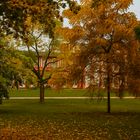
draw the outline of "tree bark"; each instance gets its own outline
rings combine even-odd
[[[0,104],[2,104],[2,97],[0,97]]]
[[[107,55],[107,113],[111,113],[111,109],[110,98],[110,88],[111,90],[110,83],[110,73],[111,67],[109,62],[109,58],[108,57],[110,56]]]
[[[110,98],[110,72],[108,70],[107,75],[107,113],[110,113],[111,111]]]
[[[40,103],[43,103],[44,101],[44,84],[40,84]]]

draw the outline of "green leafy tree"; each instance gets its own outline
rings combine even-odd
[[[52,38],[51,39],[47,33],[47,35],[44,33],[43,26],[38,23],[34,24],[33,22],[32,25],[31,30],[28,30],[28,31],[25,36],[25,37],[22,38],[23,44],[24,45],[26,46],[28,52],[27,52],[26,56],[31,60],[28,64],[28,66],[33,72],[36,76],[40,90],[40,102],[44,102],[44,95],[45,85],[48,86],[48,82],[52,75],[53,71],[53,67],[50,66],[52,65],[60,60],[58,57],[58,52],[60,52],[56,49],[58,49],[56,41],[54,37]],[[47,71],[48,66],[49,67],[51,67],[51,70]]]
[[[75,10],[74,7],[75,3],[68,0],[64,1],[59,0],[61,1],[50,0],[46,1],[47,0],[8,0],[4,1],[0,1],[0,20],[1,30],[5,30],[7,34],[9,34],[14,33],[14,37],[16,38],[20,37],[25,44],[28,49],[28,52],[35,51],[35,56],[31,55],[32,62],[33,62],[30,66],[32,66],[33,70],[33,71],[39,80],[40,86],[40,102],[44,102],[44,84],[50,79],[50,75],[48,75],[48,77],[44,79],[45,70],[47,66],[51,62],[48,63],[48,60],[52,54],[52,50],[51,47],[54,46],[54,31],[55,27],[58,22],[62,21],[62,17],[60,13],[60,8],[65,8],[67,3],[69,4],[70,8],[76,12],[76,8]],[[42,70],[40,70],[40,62],[39,62],[41,50],[45,45],[46,47],[47,46],[48,50],[42,50],[44,52],[48,53],[44,55],[46,56],[44,66]],[[47,35],[48,43],[44,44],[41,44],[41,37],[45,39],[43,35]],[[35,70],[33,65],[32,64],[35,64],[35,62],[37,66],[37,70]]]
[[[19,85],[21,85],[23,81],[27,75],[27,74],[31,72],[31,70],[25,65],[25,61],[28,62],[26,57],[22,54],[24,52],[15,49],[15,48],[12,46],[16,44],[15,43],[12,36],[11,35],[7,36],[2,35],[0,39],[0,47],[1,45],[0,52],[0,96],[2,101],[2,97],[4,97],[8,98],[8,91],[10,87],[16,87],[18,90]],[[28,73],[25,72],[28,71]]]

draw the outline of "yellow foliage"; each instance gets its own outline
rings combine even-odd
[[[72,29],[68,28],[58,28],[56,29],[56,33],[57,33],[61,36],[66,40],[68,41],[77,39],[83,35],[84,35],[84,33],[81,27],[80,26],[76,26],[76,27]]]
[[[96,38],[96,44],[99,45],[104,46],[108,46],[108,41],[106,39],[102,38]]]
[[[128,8],[131,3],[132,5],[133,0],[118,0],[118,5],[119,5],[121,9],[127,9]]]
[[[29,27],[31,25],[32,21],[32,20],[31,16],[27,16],[26,20],[25,21],[25,26]]]
[[[93,1],[91,0],[82,0],[81,3],[81,9],[77,14],[73,14],[70,10],[67,10],[64,15],[69,19],[71,24],[72,24],[72,28],[71,29],[67,28],[61,29],[59,31],[66,41],[70,43],[74,43],[81,39],[81,40],[86,37],[90,41],[89,45],[91,46],[91,43],[93,47],[97,45],[107,47],[111,45],[114,46],[122,45],[124,43],[120,41],[123,40],[130,40],[130,41],[134,39],[134,33],[133,29],[138,23],[136,17],[132,14],[134,13],[127,12],[127,9],[132,2],[132,0],[120,0],[116,1],[116,0],[101,1],[97,1],[97,4],[94,8],[92,5]]]

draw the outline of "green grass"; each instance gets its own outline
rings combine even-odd
[[[77,97],[82,96],[86,96],[87,91],[83,89],[84,90],[78,89],[70,89],[58,90],[50,89],[46,89],[45,92],[45,97],[74,97],[72,96]],[[13,89],[15,90],[10,90],[10,94],[8,94],[12,97],[34,97],[32,96],[37,97],[39,96],[39,89],[23,89],[17,90]]]
[[[38,140],[40,139],[45,140],[92,140],[96,139],[107,140],[140,140],[140,99],[112,99],[111,102],[112,108],[111,106],[112,113],[107,115],[106,110],[106,100],[101,101],[93,100],[74,100],[46,100],[44,104],[40,104],[38,100],[4,100],[3,104],[0,107],[0,139],[4,138],[11,139],[17,139],[19,138],[29,140],[33,139]]]
[[[91,96],[95,96],[98,94],[96,93],[92,93],[90,92],[86,89],[64,89],[58,90],[50,89],[46,89],[45,92],[45,97],[78,97],[89,96],[87,97]],[[32,96],[36,97],[39,97],[39,89],[21,89],[17,90],[15,89],[11,89],[10,92],[10,97],[34,97]],[[101,95],[105,97],[106,96],[106,92],[102,92]],[[111,96],[116,96],[116,94],[115,93],[111,93]],[[127,93],[125,93],[125,96],[131,96]]]

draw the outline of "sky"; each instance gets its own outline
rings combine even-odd
[[[133,0],[133,5],[130,6],[129,10],[135,13],[136,17],[140,20],[140,0]]]

